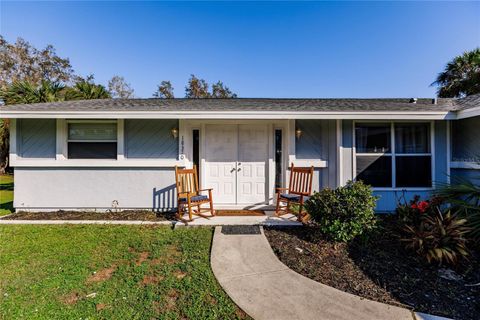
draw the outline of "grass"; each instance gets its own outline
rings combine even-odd
[[[13,212],[13,192],[14,186],[13,179],[13,175],[0,175],[0,216],[9,214]]]
[[[183,319],[238,319],[248,318],[227,296],[216,281],[210,268],[209,255],[212,236],[212,228],[187,228],[175,231],[167,227],[87,225],[39,226],[30,225],[0,226],[0,263],[2,270],[0,274],[0,319]]]

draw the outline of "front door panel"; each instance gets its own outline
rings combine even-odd
[[[238,125],[238,140],[239,144],[238,148],[237,177],[238,192],[237,195],[237,203],[242,204],[253,204],[265,202],[266,186],[266,162],[268,158],[268,134],[266,125]]]
[[[206,171],[207,185],[204,187],[213,188],[213,198],[215,203],[228,204],[232,204],[236,203],[236,171],[237,149],[237,130],[236,126],[220,125],[208,125],[206,128]]]
[[[268,131],[266,125],[206,125],[206,173],[207,183],[206,187],[213,188],[214,202],[222,204],[258,204],[266,201],[266,164],[268,157]]]

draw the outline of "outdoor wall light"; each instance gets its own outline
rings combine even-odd
[[[179,133],[177,128],[173,128],[172,130],[171,128],[171,133],[174,139],[178,138],[178,133]]]
[[[295,135],[297,139],[301,139],[299,138],[301,137],[303,133],[301,129],[299,128],[298,127],[295,131]]]

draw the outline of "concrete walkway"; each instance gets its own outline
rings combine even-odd
[[[308,319],[325,320],[329,319],[344,320],[402,319],[409,320],[415,319],[413,313],[409,310],[372,301],[329,287],[307,278],[293,271],[280,262],[273,252],[261,228],[261,233],[254,235],[222,234],[222,227],[216,227],[213,242],[211,256],[211,265],[214,273],[220,284],[237,305],[256,320],[279,320]]]
[[[298,222],[296,216],[290,214],[280,217],[276,217],[273,211],[265,211],[266,214],[262,216],[218,216],[206,218],[195,216],[193,222],[184,223],[180,221],[154,221],[118,220],[7,220],[5,219],[8,215],[0,217],[0,225],[13,224],[110,224],[114,225],[118,224],[123,225],[174,225],[175,228],[181,227],[208,226],[237,225],[256,225],[279,226],[302,226],[302,223]],[[184,219],[189,218],[185,214]]]

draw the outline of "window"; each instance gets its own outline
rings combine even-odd
[[[193,164],[197,166],[197,171],[199,168],[199,152],[200,136],[200,132],[198,129],[194,129],[192,132],[193,144]]]
[[[117,126],[116,122],[72,122],[68,124],[68,159],[117,159]]]
[[[432,164],[430,123],[357,123],[355,127],[356,165],[356,179],[361,180],[373,187],[390,188],[423,188],[432,186]]]
[[[276,129],[275,132],[275,187],[278,188],[282,187],[282,130],[280,129]]]

